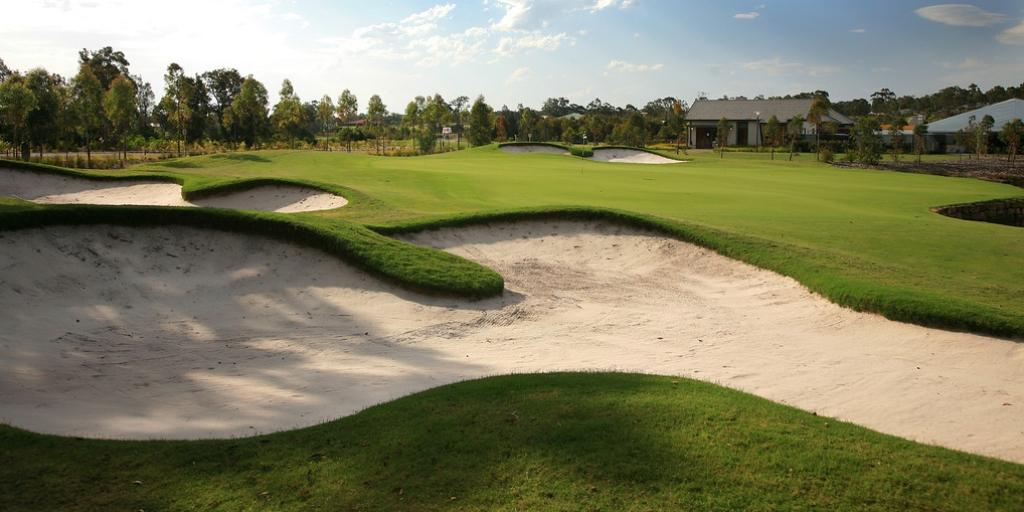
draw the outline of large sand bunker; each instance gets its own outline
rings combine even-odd
[[[191,228],[57,227],[0,233],[0,421],[41,432],[92,437],[143,438],[227,437],[302,427],[356,412],[366,406],[453,381],[502,373],[584,369],[634,371],[696,377],[905,437],[1024,463],[1024,347],[1014,342],[899,323],[844,309],[806,291],[793,280],[731,260],[696,246],[623,227],[577,222],[531,222],[439,230],[408,237],[411,241],[445,249],[496,268],[507,280],[505,296],[475,303],[403,292],[317,251],[261,238]]]
[[[632,149],[596,148],[593,152],[592,160],[605,162],[618,163],[647,164],[673,164],[682,162],[644,151]]]
[[[263,185],[248,189],[191,201],[183,200],[181,193],[181,186],[177,184],[150,180],[129,180],[107,181],[89,180],[69,176],[0,169],[0,196],[10,196],[42,204],[148,205],[155,206],[197,206],[281,212],[285,213],[333,209],[346,205],[348,200],[340,196],[312,188],[287,185]]]
[[[562,148],[554,146],[541,144],[514,144],[510,145],[505,145],[500,147],[501,150],[507,153],[520,154],[546,154],[569,155],[570,152]]]

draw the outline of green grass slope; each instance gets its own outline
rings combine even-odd
[[[352,188],[374,200],[317,215],[372,225],[392,225],[509,210],[544,209],[560,206],[612,209],[658,218],[717,242],[715,250],[790,275],[838,303],[885,314],[896,319],[1012,336],[1024,336],[1024,301],[1024,232],[1017,228],[956,220],[930,212],[936,206],[1024,195],[1019,188],[976,180],[878,171],[835,169],[803,155],[790,162],[781,154],[772,162],[767,154],[735,153],[722,158],[710,153],[691,153],[688,163],[670,166],[610,164],[543,154],[506,154],[494,146],[419,158],[390,158],[332,152],[270,152],[189,159],[137,167],[137,171],[171,172],[186,179],[243,179],[261,177],[308,180]]]
[[[1024,509],[1024,466],[913,443],[711,385],[683,379],[621,374],[548,374],[499,377],[451,385],[403,398],[344,419],[301,430],[243,439],[181,442],[130,442],[57,438],[0,426],[0,509],[8,511],[63,510],[623,510],[1019,510]]]
[[[324,228],[338,221],[375,226],[382,231],[497,218],[503,216],[548,215],[554,212],[592,210],[591,217],[615,217],[705,245],[730,256],[789,275],[837,303],[858,309],[879,312],[893,319],[1013,337],[1024,337],[1024,232],[1014,227],[963,221],[932,213],[931,208],[943,205],[1022,196],[1020,188],[968,179],[863,170],[838,169],[815,162],[805,154],[790,162],[782,153],[773,161],[764,153],[731,153],[725,158],[695,151],[687,164],[668,166],[610,164],[543,154],[509,154],[490,146],[471,150],[414,158],[389,158],[339,152],[277,151],[216,155],[140,165],[126,173],[108,172],[101,175],[154,176],[181,182],[186,196],[198,196],[275,180],[315,186],[345,195],[352,202],[344,208],[305,215]],[[423,266],[410,257],[408,271]]]

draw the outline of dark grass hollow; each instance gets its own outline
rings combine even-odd
[[[994,200],[964,204],[952,205],[936,208],[936,212],[946,216],[967,220],[986,222],[1011,226],[1024,227],[1024,198],[1010,198],[1012,199]]]
[[[356,415],[306,429],[250,438],[209,441],[99,441],[39,435],[0,426],[0,509],[13,512],[43,510],[510,510],[1024,510],[1024,466],[914,443],[726,389],[686,379],[625,374],[571,373],[506,376],[448,385],[368,409]]]

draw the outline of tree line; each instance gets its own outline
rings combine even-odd
[[[361,112],[359,99],[347,88],[335,98],[329,95],[303,102],[289,80],[284,80],[273,102],[266,86],[255,78],[228,67],[189,75],[178,63],[170,63],[163,77],[164,93],[158,102],[150,83],[131,73],[126,55],[108,46],[96,51],[80,50],[76,76],[66,78],[37,67],[24,73],[8,69],[0,59],[0,145],[28,160],[30,153],[85,151],[87,166],[92,167],[92,150],[117,150],[124,159],[129,150],[149,150],[182,155],[200,147],[204,150],[311,147],[325,149],[339,147],[351,151],[354,142],[364,142],[377,154],[428,153],[499,141],[558,141],[569,144],[616,144],[642,147],[653,142],[682,143],[688,135],[687,102],[675,97],[658,98],[640,106],[618,106],[596,99],[583,106],[562,97],[547,98],[538,110],[525,106],[492,108],[483,96],[446,99],[439,94],[415,96],[402,111],[391,112],[378,95],[372,95]],[[995,87],[984,93],[974,84],[966,89],[951,86],[923,97],[899,96],[885,88],[865,99],[831,102],[826,90],[766,99],[813,98],[811,110],[798,121],[814,124],[817,154],[823,155],[822,140],[836,129],[824,120],[830,108],[857,118],[847,153],[881,144],[869,141],[885,127],[904,127],[907,113],[919,113],[926,119],[948,115],[1010,97],[1024,97],[1024,86]],[[771,149],[788,145],[791,153],[800,139],[795,123],[769,119],[764,136]],[[980,120],[963,139],[964,146],[980,153],[989,143],[980,134],[986,120]],[[1006,144],[1015,154],[1019,138],[1014,126],[1004,127]],[[729,128],[723,124],[719,131],[719,146],[724,152]],[[864,150],[864,160],[871,160],[872,151]]]

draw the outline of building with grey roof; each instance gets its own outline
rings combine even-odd
[[[764,141],[764,126],[773,115],[782,123],[786,123],[795,116],[806,118],[813,100],[805,99],[748,100],[744,99],[730,100],[709,100],[701,99],[694,102],[687,114],[687,119],[693,128],[689,135],[689,146],[699,148],[711,148],[716,138],[717,124],[721,118],[727,119],[732,126],[728,139],[729,146],[741,146],[762,145]],[[840,134],[847,132],[853,124],[852,119],[830,108],[824,121],[838,125]],[[812,124],[804,122],[804,131],[805,135],[813,135],[815,128]]]
[[[998,132],[1004,124],[1015,119],[1024,119],[1024,100],[1014,98],[933,122],[928,124],[928,132],[934,134],[954,134],[961,130],[968,130],[972,124],[977,124],[987,115],[991,115],[995,122],[990,131]]]

